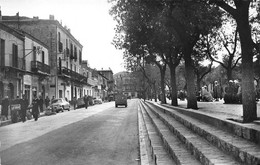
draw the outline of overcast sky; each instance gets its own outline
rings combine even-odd
[[[2,15],[15,15],[18,11],[21,16],[25,16],[30,17],[37,16],[41,19],[49,19],[50,14],[55,16],[55,19],[61,22],[63,26],[66,25],[69,29],[70,27],[72,35],[83,45],[83,60],[89,60],[90,67],[98,69],[98,70],[102,68],[105,69],[111,68],[114,74],[124,70],[123,65],[123,56],[122,51],[116,49],[111,43],[113,39],[114,34],[115,22],[109,14],[110,4],[108,4],[107,0],[0,0]]]

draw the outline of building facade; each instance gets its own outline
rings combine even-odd
[[[23,35],[19,32],[5,25],[0,23],[0,70],[1,68],[0,77],[0,99],[2,99],[6,96],[10,97],[9,98],[9,99],[13,99],[17,96],[21,96],[23,89],[23,77],[26,72],[25,70],[24,61],[24,41],[25,39]]]
[[[30,35],[25,32],[21,32],[25,35],[25,39],[24,46],[25,44],[24,58],[26,74],[23,77],[23,94],[25,94],[26,98],[31,102],[34,96],[40,96],[44,98],[49,95],[48,94],[50,90],[49,85],[50,76],[49,51],[47,46],[43,43],[37,39]]]
[[[66,98],[71,101],[74,97],[78,98],[83,96],[83,84],[87,84],[87,78],[81,74],[80,75],[82,56],[82,50],[83,46],[76,40],[67,27],[63,27],[57,20],[54,20],[54,16],[50,15],[50,19],[46,20],[35,18],[31,18],[21,17],[10,19],[10,17],[2,17],[2,22],[9,26],[22,30],[29,34],[38,39],[48,46],[49,50],[50,63],[51,71],[50,69],[49,86],[49,97],[62,98]]]
[[[134,98],[138,97],[138,93],[137,84],[135,81],[135,79],[131,73],[129,72],[120,72],[114,75],[115,87],[115,92],[123,93],[127,96]]]
[[[109,70],[99,70],[98,72],[107,79],[107,84],[106,88],[107,96],[106,96],[109,101],[115,100],[114,99],[114,89],[115,85],[114,84],[113,72],[110,68]]]

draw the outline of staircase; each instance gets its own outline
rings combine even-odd
[[[191,165],[201,164],[206,165],[216,164],[227,165],[245,164],[256,165],[260,165],[260,147],[259,143],[260,137],[258,131],[248,129],[244,128],[244,134],[237,130],[240,129],[240,126],[231,126],[211,117],[194,112],[188,112],[187,110],[167,105],[159,105],[152,102],[146,102],[140,101],[139,110],[139,126],[142,122],[142,129],[146,136],[146,145],[147,159],[146,163],[142,163],[140,164],[153,165],[172,165],[176,164]]]

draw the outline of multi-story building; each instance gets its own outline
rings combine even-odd
[[[107,96],[109,100],[113,100],[114,98],[114,87],[115,87],[113,75],[113,71],[109,68],[109,70],[99,70],[98,72],[105,77],[106,77],[107,81]]]
[[[67,27],[63,27],[58,21],[54,19],[54,16],[50,15],[50,19],[39,19],[38,17],[30,18],[24,17],[20,17],[18,15],[13,17],[8,17],[2,16],[2,22],[9,26],[22,30],[33,36],[41,41],[49,47],[50,63],[51,69],[50,73],[51,75],[49,79],[50,83],[49,88],[50,89],[48,94],[50,98],[51,96],[62,98],[60,97],[66,98],[71,101],[73,97],[79,98],[83,96],[83,84],[87,84],[87,78],[81,74],[80,75],[82,56],[82,49],[83,47],[78,40],[76,40]]]
[[[135,79],[131,73],[129,72],[123,71],[125,72],[120,72],[114,75],[115,85],[115,91],[120,93],[124,93],[126,96],[130,96],[133,97],[133,98],[138,96],[138,92],[137,85],[135,81]]]
[[[24,43],[25,47],[24,54],[25,69],[28,73],[24,75],[23,80],[23,87],[24,91],[23,92],[26,96],[29,101],[31,102],[33,97],[36,96],[40,96],[44,98],[49,95],[48,94],[50,90],[50,89],[49,81],[50,77],[49,52],[48,47],[43,43],[29,34],[25,32],[21,31],[25,38],[25,42]]]
[[[0,77],[0,99],[2,99],[6,96],[7,96],[11,99],[17,98],[15,97],[17,96],[21,96],[23,89],[23,75],[26,73],[24,63],[24,41],[25,39],[23,35],[19,32],[1,23],[0,24],[0,70],[1,68]]]
[[[95,90],[94,88],[97,83],[97,79],[94,79],[96,78],[92,76],[93,69],[90,68],[88,64],[88,61],[87,60],[83,60],[81,64],[82,75],[83,74],[86,78],[87,76],[87,81],[88,83],[83,85],[83,90],[84,96],[86,95],[90,96],[95,97]]]
[[[50,71],[48,49],[46,45],[32,36],[20,30],[16,30],[10,27],[0,23],[0,33],[1,43],[0,60],[1,65],[0,88],[1,98],[4,96],[9,96],[9,98],[13,99],[17,96],[21,97],[22,94],[25,94],[28,100],[31,102],[33,96],[36,95],[36,96],[40,95],[44,98],[46,92],[48,93],[49,89],[48,80],[50,75]]]

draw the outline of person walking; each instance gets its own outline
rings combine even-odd
[[[45,100],[45,104],[46,108],[49,106],[50,102],[50,100],[48,96],[46,96]]]
[[[77,100],[75,96],[72,101],[73,103],[74,110],[76,110]]]
[[[39,104],[40,112],[43,112],[43,100],[42,96],[39,96],[39,100],[38,98],[39,103],[37,104]]]
[[[2,108],[1,115],[4,120],[5,117],[5,120],[8,120],[8,111],[10,104],[10,102],[7,95],[2,101]]]
[[[84,98],[85,107],[87,110],[88,106],[89,99],[87,95],[85,95]]]
[[[213,96],[215,100],[215,101],[219,101],[219,97],[220,99],[222,94],[221,92],[221,88],[218,82],[219,81],[215,81],[214,83],[213,92]]]
[[[39,114],[39,100],[35,95],[34,98],[32,101],[32,114],[36,122],[38,120]]]
[[[26,95],[23,95],[21,101],[20,105],[21,103],[21,118],[22,122],[25,122],[26,120],[26,116],[27,110],[29,103],[25,96]]]

